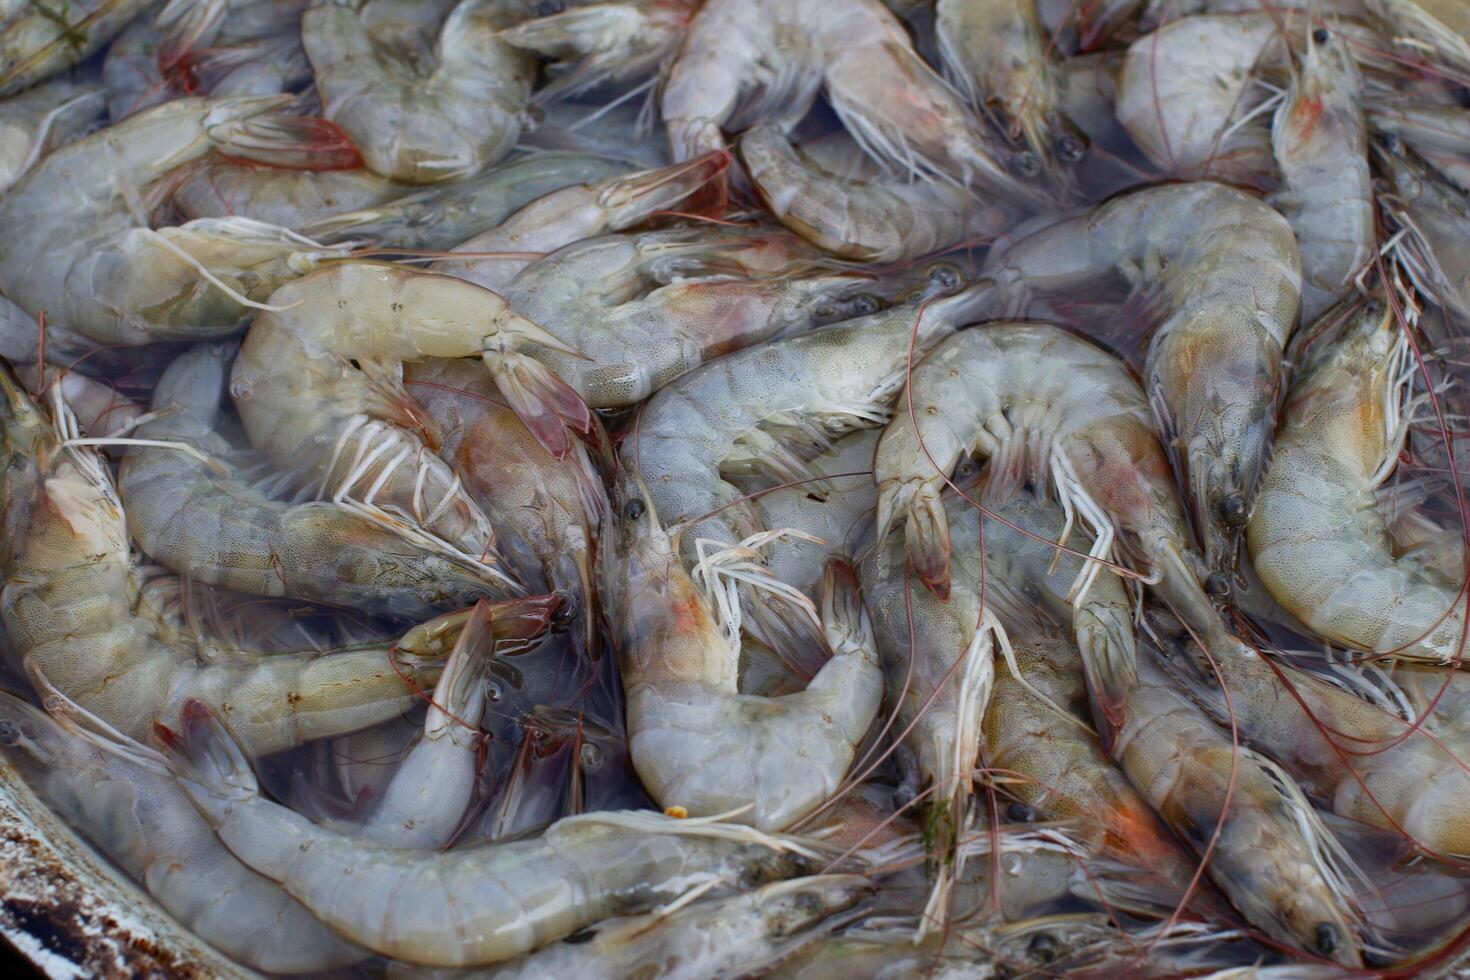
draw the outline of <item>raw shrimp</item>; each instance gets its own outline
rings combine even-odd
[[[623,486],[619,540],[605,546],[602,581],[612,618],[621,628],[620,658],[632,759],[644,784],[662,806],[682,806],[697,814],[711,814],[750,805],[738,818],[764,829],[781,829],[807,814],[835,792],[878,709],[882,694],[882,677],[873,636],[851,566],[838,559],[827,566],[822,599],[824,636],[833,655],[803,692],[773,699],[740,695],[737,684],[740,648],[738,626],[724,630],[709,595],[698,590],[681,557],[679,540],[666,531],[655,499],[643,485],[663,487],[656,476],[634,456],[626,461],[633,475]]]
[[[1305,53],[1273,122],[1272,143],[1283,186],[1271,199],[1291,224],[1298,240],[1302,277],[1301,316],[1304,323],[1313,322],[1350,287],[1355,276],[1372,260],[1376,251],[1375,209],[1369,169],[1366,128],[1361,107],[1362,83],[1345,35],[1320,26],[1309,33]]]
[[[57,714],[50,715],[7,693],[0,692],[0,741],[5,761],[20,769],[49,805],[140,883],[168,912],[210,943],[248,966],[275,973],[296,973],[345,967],[371,954],[365,949],[337,937],[277,885],[244,866],[224,847],[176,783],[158,753],[119,734],[58,696],[49,698]]]
[[[501,980],[561,980],[568,977],[603,980],[637,977],[664,980],[690,980],[760,973],[841,924],[833,917],[854,907],[872,892],[873,884],[856,875],[820,875],[773,883],[743,894],[698,903],[681,908],[607,920],[581,935],[484,971],[452,972],[390,968],[388,976],[394,980],[443,977],[492,977]]]
[[[700,0],[611,0],[607,2],[587,3],[523,22],[500,32],[501,40],[555,60],[558,74],[536,92],[533,102],[540,104],[560,99],[570,99],[603,84],[626,85],[653,79],[673,57],[684,39]]]
[[[566,460],[557,460],[537,442],[533,433],[515,416],[482,364],[463,359],[428,361],[406,365],[405,378],[412,395],[425,409],[443,434],[439,452],[465,480],[466,490],[497,527],[497,547],[523,580],[537,589],[557,590],[570,601],[573,636],[581,654],[599,655],[600,605],[594,574],[596,535],[609,506],[603,481],[585,446],[576,442]]]
[[[94,82],[57,79],[20,94],[0,101],[0,194],[8,191],[28,170],[47,154],[81,136],[103,119],[106,109],[105,96],[101,88]]]
[[[141,345],[162,340],[210,339],[238,332],[249,315],[241,294],[262,300],[278,285],[299,275],[292,256],[320,252],[320,247],[278,229],[249,222],[216,222],[150,230],[143,221],[142,189],[177,166],[204,156],[241,122],[280,105],[276,98],[228,100],[178,99],[66,146],[42,160],[0,203],[0,225],[21,231],[0,238],[0,290],[33,316],[43,311],[73,330],[102,343]]]
[[[491,527],[450,466],[434,453],[436,437],[421,409],[402,389],[401,362],[433,357],[483,356],[493,367],[515,372],[507,382],[505,371],[498,371],[503,393],[510,383],[522,386],[507,394],[512,405],[544,443],[560,437],[562,454],[570,450],[564,419],[585,430],[591,420],[586,408],[542,367],[512,352],[527,339],[558,351],[570,349],[536,324],[514,312],[500,295],[457,279],[378,262],[348,262],[331,265],[283,287],[272,296],[273,309],[257,315],[235,361],[230,390],[251,442],[305,485],[337,499],[349,498],[392,508],[470,554],[489,558],[493,542]]]
[[[396,850],[335,833],[261,797],[255,777],[230,735],[203,705],[194,702],[185,713],[182,733],[168,738],[181,785],[215,828],[220,838],[243,862],[280,884],[337,933],[392,958],[430,965],[463,966],[497,962],[525,953],[615,915],[632,913],[675,899],[692,887],[753,886],[810,872],[817,854],[793,840],[764,834],[752,828],[631,811],[593,814],[559,820],[537,838],[443,853]]]
[[[341,213],[383,205],[404,195],[411,188],[392,182],[363,169],[317,171],[288,169],[215,159],[210,160],[184,178],[172,195],[171,201],[187,219],[241,216],[295,230]]]
[[[519,135],[520,117],[528,102],[534,70],[533,59],[499,39],[498,31],[515,21],[515,0],[462,0],[444,22],[434,54],[417,68],[399,53],[378,44],[357,12],[350,6],[329,1],[312,6],[302,18],[302,40],[313,67],[326,118],[340,125],[360,150],[368,168],[383,176],[409,183],[431,183],[465,177],[480,172],[510,151]]]
[[[860,179],[843,178],[826,171],[772,125],[758,125],[744,133],[738,147],[745,170],[767,208],[786,227],[833,255],[864,262],[903,262],[968,241],[984,242],[1005,230],[1019,214],[998,200],[983,204],[960,187],[948,183],[917,181],[876,174]]]
[[[1375,142],[1375,154],[1392,186],[1392,193],[1380,195],[1381,207],[1405,233],[1397,248],[1400,263],[1417,288],[1436,301],[1446,313],[1462,321],[1470,318],[1470,199],[1408,151],[1396,137],[1385,135]]]
[[[61,444],[74,434],[74,421],[60,411],[59,437],[7,372],[0,379],[5,401],[6,505],[7,577],[0,606],[14,648],[65,695],[132,738],[144,737],[155,720],[172,720],[186,700],[203,697],[231,718],[244,744],[254,755],[278,751],[310,739],[343,734],[393,717],[414,701],[408,680],[427,674],[426,665],[411,658],[396,671],[383,647],[325,654],[281,655],[261,660],[202,663],[189,650],[165,644],[154,621],[134,611],[142,584],[129,547],[124,513],[105,463],[88,447]]]
[[[70,0],[57,8],[35,0],[28,0],[11,10],[0,11],[0,97],[13,94],[81,62],[104,45],[141,11],[150,5],[153,0]]]
[[[1406,434],[1405,401],[1414,370],[1390,304],[1378,297],[1353,314],[1331,342],[1317,341],[1287,399],[1272,455],[1247,532],[1247,544],[1256,573],[1276,601],[1314,631],[1338,643],[1381,656],[1448,664],[1463,657],[1464,605],[1457,579],[1453,584],[1423,565],[1416,552],[1398,553],[1377,490],[1392,473]]]
[[[859,273],[825,268],[799,240],[785,233],[697,227],[604,236],[572,244],[526,267],[503,291],[514,309],[538,322],[564,342],[572,353],[528,347],[524,350],[569,385],[593,408],[623,407],[637,403],[686,372],[719,355],[776,337],[802,332],[827,320],[871,311],[878,303],[867,291],[873,280]]]
[[[535,128],[522,134],[522,143],[528,150],[535,149],[588,154],[623,162],[640,170],[668,166],[672,162],[665,139],[648,139],[639,109],[624,103],[612,103],[589,113],[588,106],[573,102],[557,102],[539,108]]]
[[[709,0],[696,15],[663,91],[661,107],[675,159],[686,159],[726,145],[721,129],[739,129],[765,120],[789,126],[805,115],[819,89],[863,148],[904,171],[944,175],[1003,194],[1035,209],[1046,205],[1045,194],[1022,177],[1040,172],[1037,161],[1019,157],[1007,161],[1005,147],[994,146],[954,93],[918,55],[900,22],[877,0]]]
[[[1019,136],[1042,169],[1060,185],[1067,184],[1059,168],[1076,162],[1086,151],[1086,143],[1061,113],[1050,48],[1037,14],[1035,0],[937,0],[936,35],[947,73],[972,102],[997,114],[1013,138]]]
[[[1250,126],[1267,93],[1254,83],[1259,69],[1284,63],[1286,48],[1279,22],[1269,13],[1180,17],[1132,43],[1119,75],[1116,100],[1116,116],[1148,159],[1168,175],[1188,179],[1213,176],[1240,183],[1261,185],[1272,169],[1271,150],[1265,126]]]
[[[1398,139],[1463,193],[1470,192],[1470,110],[1457,104],[1443,105],[1429,101],[1419,102],[1407,98],[1375,98],[1365,107],[1371,126],[1377,133]]]
[[[444,273],[493,289],[502,290],[537,257],[580,241],[638,225],[657,212],[671,209],[722,173],[729,159],[725,154],[716,152],[670,167],[624,174],[592,184],[581,184],[562,188],[525,206],[496,227],[458,244],[452,251],[492,253],[483,257],[439,260],[429,268]],[[503,257],[495,257],[494,253],[508,253]]]
[[[1383,20],[1391,36],[1407,35],[1415,48],[1425,48],[1461,71],[1470,71],[1470,11],[1461,0],[1365,0],[1367,6]]]
[[[235,344],[201,344],[180,356],[161,378],[154,392],[154,419],[137,430],[137,438],[166,443],[131,447],[120,468],[119,483],[132,535],[146,554],[192,579],[256,595],[285,596],[352,607],[398,619],[423,620],[441,610],[468,605],[481,595],[504,597],[512,589],[502,573],[426,533],[384,514],[325,501],[294,504],[275,500],[236,468],[238,454],[218,429]],[[179,443],[197,452],[180,451]]]
[[[1359,912],[1351,906],[1346,874],[1355,870],[1292,779],[1259,753],[1234,745],[1146,656],[1139,659],[1139,683],[1129,695],[1127,720],[1114,750],[1125,773],[1172,829],[1198,852],[1209,850],[1208,875],[1253,925],[1279,941],[1350,967],[1362,966]]]
[[[567,186],[604,180],[626,172],[629,166],[618,161],[584,153],[544,153],[511,162],[483,174],[441,186],[422,189],[373,206],[314,219],[300,229],[308,236],[333,241],[346,240],[413,249],[448,249],[497,225],[532,201]]]
[[[1107,202],[1087,215],[1051,225],[991,255],[986,268],[1004,293],[1058,296],[1122,275],[1162,319],[1149,340],[1143,371],[1148,398],[1183,477],[1205,547],[1214,592],[1229,592],[1240,532],[1246,522],[1274,418],[1285,343],[1297,320],[1301,278],[1296,238],[1285,218],[1257,199],[1218,184],[1204,182],[1143,190]]]

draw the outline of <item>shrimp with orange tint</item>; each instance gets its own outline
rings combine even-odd
[[[1248,194],[1219,184],[1202,182],[1149,188],[1112,199],[1084,215],[1047,226],[993,251],[985,268],[1003,295],[1054,297],[1122,278],[1157,316],[1142,367],[1149,404],[1178,465],[1204,546],[1215,593],[1230,591],[1240,533],[1246,523],[1274,419],[1285,344],[1297,320],[1301,287],[1299,251],[1291,225],[1275,210]]]
[[[1047,205],[1047,196],[1027,178],[1040,172],[1035,159],[1009,158],[1009,151],[983,130],[954,93],[913,49],[911,40],[898,19],[877,0],[709,0],[695,16],[663,90],[661,108],[675,159],[685,159],[726,146],[722,129],[740,129],[761,121],[790,125],[804,116],[820,90],[853,137],[876,157],[912,174],[944,176],[1003,194],[1036,210]]]
[[[566,459],[557,461],[511,411],[487,371],[473,360],[428,360],[405,365],[405,381],[412,396],[423,406],[442,434],[440,453],[465,480],[465,488],[496,527],[498,551],[533,590],[555,590],[565,595],[571,607],[573,639],[581,653],[598,656],[601,608],[595,574],[596,540],[599,526],[609,507],[602,478],[583,443],[575,443]]]
[[[721,174],[729,161],[725,154],[716,152],[674,166],[625,174],[594,183],[566,187],[533,201],[495,227],[458,244],[452,251],[491,254],[460,259],[447,257],[436,262],[429,268],[501,291],[537,257],[581,241],[636,226],[660,211],[670,210]],[[507,253],[503,258],[493,253]]]
[[[401,363],[428,358],[482,357],[495,373],[502,392],[543,443],[570,452],[567,422],[584,430],[592,423],[587,409],[570,390],[536,362],[515,352],[528,340],[550,350],[572,350],[541,327],[517,313],[496,293],[457,279],[378,262],[356,261],[331,264],[275,292],[271,308],[255,318],[236,359],[229,388],[252,444],[304,485],[333,500],[351,499],[393,510],[473,555],[492,557],[493,537],[489,521],[463,487],[461,478],[435,452],[437,437],[421,407],[402,389]]]

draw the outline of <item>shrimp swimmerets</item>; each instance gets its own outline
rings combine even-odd
[[[769,835],[748,827],[697,820],[678,820],[647,812],[606,812],[562,819],[535,838],[440,853],[391,849],[332,832],[261,796],[255,777],[230,735],[203,705],[193,701],[184,712],[182,731],[166,738],[181,784],[236,857],[281,886],[341,936],[397,959],[430,965],[463,966],[495,962],[523,954],[614,915],[634,913],[674,899],[691,888],[749,887],[811,871],[819,856],[793,839]]]
[[[1246,522],[1272,424],[1281,376],[1284,344],[1296,323],[1301,285],[1298,247],[1291,226],[1277,211],[1245,193],[1211,182],[1144,189],[1105,203],[1087,215],[1051,225],[998,250],[986,264],[1003,294],[1056,296],[1121,275],[1163,318],[1149,340],[1143,371],[1148,398],[1182,474],[1205,547],[1213,592],[1230,591],[1239,534]]]

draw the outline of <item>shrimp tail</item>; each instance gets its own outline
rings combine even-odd
[[[180,732],[155,722],[153,732],[178,783],[204,816],[217,826],[234,803],[251,799],[259,795],[259,785],[247,759],[239,744],[208,706],[194,698],[184,703],[180,716]]]
[[[479,606],[483,604],[496,644],[523,646],[539,637],[550,628],[554,615],[565,601],[555,593],[537,596],[519,597],[497,601],[482,600],[474,607],[440,615],[411,628],[400,637],[395,648],[398,653],[421,660],[429,660],[443,657],[461,642],[463,631],[479,618]]]
[[[526,355],[511,351],[485,353],[484,358],[508,404],[546,450],[558,460],[564,460],[572,450],[573,433],[586,434],[593,426],[592,412],[576,391],[544,365]]]
[[[227,156],[279,167],[316,171],[356,169],[363,165],[362,157],[349,136],[333,122],[321,117],[288,115],[282,112],[273,112],[211,128],[209,134],[221,144],[220,149]]]
[[[1111,756],[1115,736],[1125,722],[1128,695],[1137,682],[1135,635],[1129,622],[1120,621],[1111,607],[1099,607],[1089,604],[1077,608],[1074,615],[1074,631],[1081,657],[1088,698],[1103,750]]]
[[[845,557],[832,557],[826,562],[821,592],[821,616],[827,645],[835,655],[856,651],[877,649],[877,643],[861,594],[859,581],[855,569]]]
[[[948,598],[950,578],[950,539],[947,517],[937,490],[921,480],[907,480],[894,487],[879,490],[875,542],[881,543],[896,524],[900,515],[906,515],[905,536],[910,561],[915,572],[935,596],[943,600]]]

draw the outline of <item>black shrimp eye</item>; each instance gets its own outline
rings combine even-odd
[[[1043,932],[1034,936],[1028,945],[1029,951],[1036,960],[1042,963],[1049,963],[1055,960],[1060,954],[1060,947],[1055,937],[1051,934]]]
[[[1211,595],[1221,597],[1228,595],[1231,590],[1229,578],[1224,573],[1214,572],[1207,577],[1204,583],[1204,590]]]
[[[854,313],[859,316],[869,315],[878,312],[881,306],[880,302],[875,296],[865,294],[857,296],[853,299],[852,306]]]
[[[0,745],[11,746],[18,744],[21,738],[21,731],[19,725],[11,719],[0,719]]]
[[[1014,164],[1017,171],[1022,177],[1032,178],[1038,176],[1041,171],[1041,165],[1036,155],[1029,151],[1022,151],[1015,156]]]
[[[1081,159],[1085,153],[1086,147],[1084,141],[1072,135],[1068,134],[1061,137],[1057,144],[1057,152],[1060,158],[1068,162],[1074,163]]]
[[[1029,822],[1035,818],[1035,811],[1031,806],[1019,801],[1009,803],[1006,810],[1007,818],[1012,822]]]
[[[961,270],[955,265],[948,263],[937,263],[928,270],[928,277],[933,284],[941,289],[952,290],[960,286],[962,279]]]
[[[1328,42],[1330,36],[1328,30],[1324,28],[1316,28],[1311,35],[1313,43],[1320,45]]]
[[[1221,518],[1226,525],[1233,527],[1239,527],[1245,525],[1248,514],[1248,508],[1243,494],[1236,492],[1227,494],[1220,502],[1219,510]]]
[[[646,504],[640,499],[635,498],[629,501],[625,508],[625,516],[630,520],[636,520],[642,516],[646,510]]]
[[[1341,942],[1341,936],[1338,928],[1334,923],[1324,922],[1317,925],[1315,932],[1315,946],[1318,953],[1327,956],[1333,955],[1339,949]]]
[[[1378,141],[1380,145],[1390,152],[1398,152],[1400,145],[1397,136],[1391,133],[1380,133],[1378,136]]]

